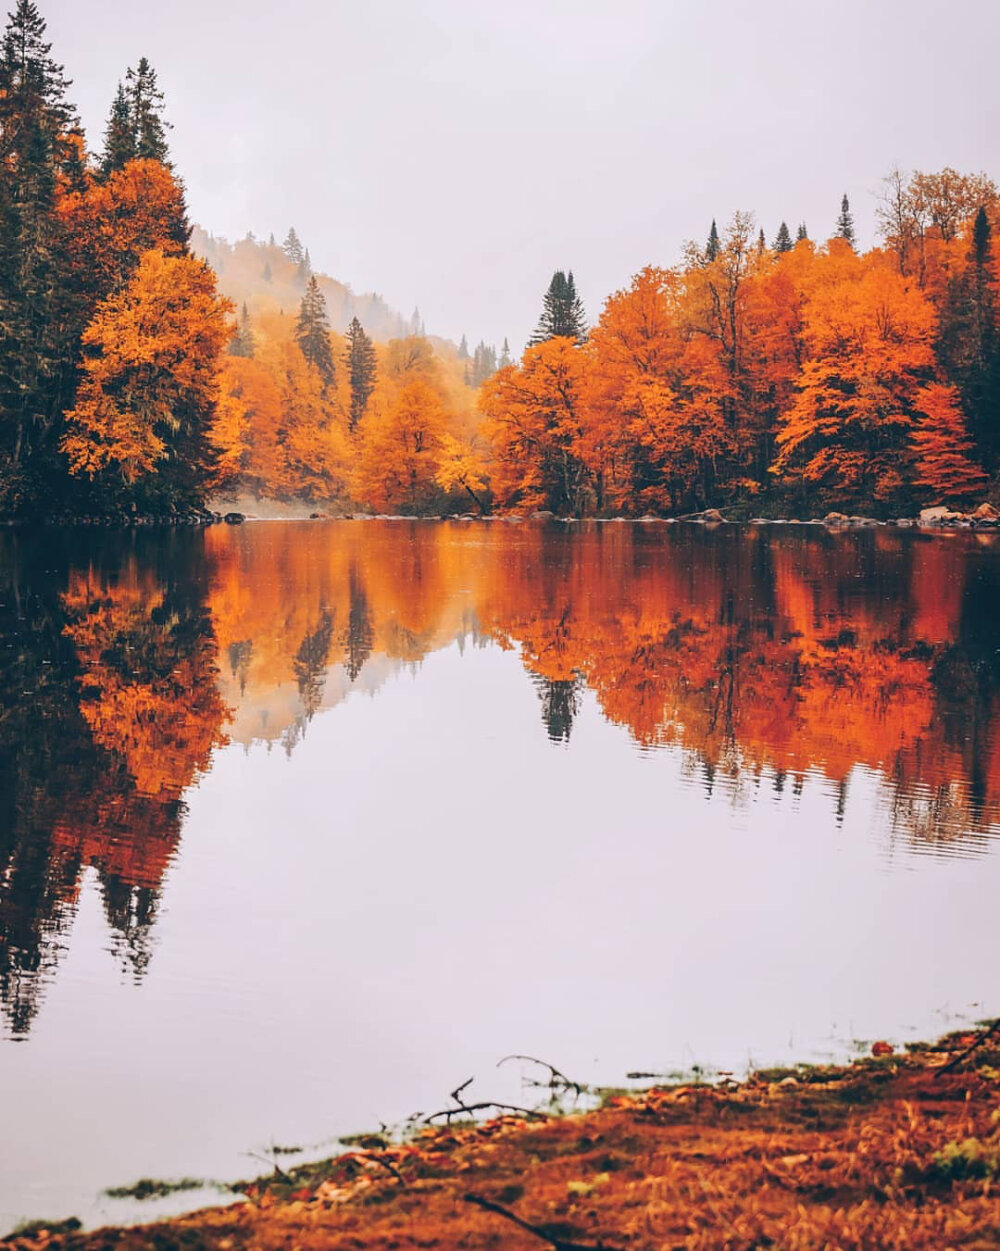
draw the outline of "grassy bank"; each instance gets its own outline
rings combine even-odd
[[[608,1097],[596,1110],[559,1117],[506,1115],[477,1125],[452,1121],[425,1127],[404,1144],[363,1136],[344,1156],[245,1185],[245,1202],[138,1229],[14,1236],[7,1245],[20,1248],[46,1246],[85,1251],[149,1248],[483,1248],[632,1249],[675,1248],[983,1248],[1000,1246],[1000,1031],[983,1030],[840,1067],[807,1067],[759,1072],[745,1082],[720,1085],[685,1084]]]

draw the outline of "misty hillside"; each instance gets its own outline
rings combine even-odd
[[[246,301],[251,311],[275,308],[296,314],[311,270],[307,253],[293,237],[292,247],[262,242],[250,236],[233,244],[196,226],[191,236],[191,248],[196,255],[205,259],[216,271],[220,291],[241,306]],[[357,294],[347,285],[317,272],[316,277],[325,297],[331,325],[334,330],[342,333],[355,315],[375,340],[403,337],[418,330],[420,326],[391,309],[378,294]]]

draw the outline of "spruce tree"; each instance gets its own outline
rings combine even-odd
[[[269,284],[273,282],[273,273],[269,259],[265,264],[265,265],[262,275],[263,281]]]
[[[705,251],[705,259],[709,262],[714,261],[718,256],[720,248],[720,241],[716,221],[713,217]]]
[[[170,127],[163,117],[164,105],[163,93],[158,88],[156,73],[146,57],[142,57],[135,70],[129,69],[126,76],[126,93],[128,100],[135,144],[135,156],[140,159],[150,159],[169,165],[169,150],[165,133]]]
[[[758,241],[758,252],[761,256],[765,252],[767,247],[765,233],[763,227],[761,227],[759,232]]]
[[[512,364],[512,360],[508,340],[505,336],[503,344],[498,366],[500,368],[506,368]]]
[[[55,207],[57,183],[69,154],[67,139],[76,117],[65,99],[68,84],[45,39],[45,24],[32,0],[18,0],[0,43],[0,337],[0,511],[17,511],[45,489],[43,479],[58,436],[58,425],[73,383],[75,344],[66,338],[76,334],[64,308],[65,292],[58,280],[60,266],[70,262],[62,252],[64,232]]]
[[[790,232],[786,222],[782,221],[776,236],[773,247],[775,252],[781,254],[792,250],[793,244]]]
[[[253,358],[255,350],[255,343],[246,301],[242,306],[241,314],[235,333],[228,350],[230,355],[245,358]]]
[[[368,400],[375,386],[376,376],[376,356],[373,343],[355,315],[348,327],[346,334],[347,344],[345,355],[345,363],[348,370],[351,399],[349,421],[350,430],[354,430],[364,414]]]
[[[297,271],[297,280],[303,287],[306,286],[313,273],[309,251],[310,250],[306,249],[298,266]]]
[[[845,192],[842,199],[840,213],[838,217],[835,237],[841,238],[848,242],[852,249],[856,249],[856,237],[853,216],[851,212],[848,197]]]
[[[305,294],[302,299],[296,329],[296,339],[304,357],[318,372],[326,388],[335,380],[335,368],[330,339],[330,328],[325,299],[314,275],[309,280]]]
[[[116,95],[113,101],[105,130],[104,146],[100,169],[101,175],[105,178],[124,167],[128,162],[136,157],[136,140],[129,98],[123,84],[119,83]]]
[[[529,346],[535,346],[554,337],[566,336],[580,342],[586,338],[587,328],[584,310],[576,291],[575,280],[572,271],[567,274],[562,271],[556,271],[543,298],[543,311],[535,331],[529,341]]]
[[[304,258],[304,251],[300,240],[296,232],[294,227],[291,227],[283,245],[283,252],[287,259],[293,264],[297,266],[301,264]]]
[[[806,223],[805,222],[801,222],[798,228],[796,236],[796,242],[801,242],[809,239]]]
[[[469,353],[466,335],[463,332],[458,350],[458,359],[464,361],[469,358]]]

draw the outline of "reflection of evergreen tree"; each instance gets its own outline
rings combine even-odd
[[[81,869],[90,864],[97,870],[115,950],[138,978],[149,962],[160,879],[176,848],[184,815],[183,793],[197,771],[205,767],[225,713],[215,684],[215,642],[204,604],[204,563],[191,564],[202,552],[201,535],[104,536],[99,546],[86,534],[51,534],[23,540],[0,535],[0,1006],[15,1037],[28,1032],[45,985],[53,975],[78,898]],[[142,585],[123,575],[132,565],[149,574]],[[88,570],[82,580],[73,568]]]
[[[328,660],[333,636],[333,615],[324,608],[317,628],[305,636],[296,653],[293,665],[306,718],[310,721],[320,706],[325,685]]]
[[[543,721],[551,741],[568,743],[575,719],[580,710],[585,683],[583,677],[577,676],[570,680],[557,680],[534,675],[534,680],[542,705]]]
[[[363,583],[358,572],[357,566],[352,564],[349,577],[350,595],[350,603],[348,627],[345,641],[346,651],[345,669],[351,682],[355,682],[372,651],[374,635],[368,601]]]

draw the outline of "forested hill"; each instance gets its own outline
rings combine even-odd
[[[195,226],[190,243],[192,252],[209,263],[217,275],[219,290],[239,307],[246,303],[251,313],[283,310],[286,314],[297,315],[308,280],[313,273],[309,256],[293,229],[282,245],[275,241],[263,242],[250,235],[234,244]],[[404,337],[421,331],[419,313],[408,319],[389,307],[379,294],[357,294],[347,285],[319,272],[316,278],[325,300],[331,327],[338,332],[345,331],[355,316],[376,341]]]

